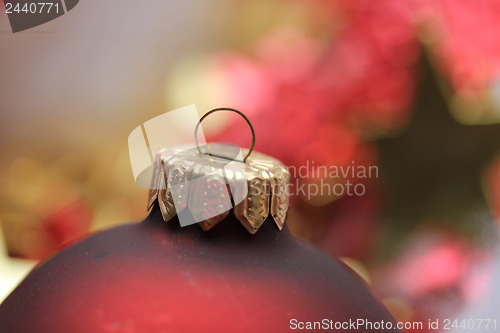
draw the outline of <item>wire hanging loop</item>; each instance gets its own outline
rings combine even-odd
[[[199,153],[202,154],[202,152],[199,146],[197,135],[198,129],[204,119],[211,114],[220,111],[229,111],[234,112],[240,115],[246,121],[250,128],[252,133],[252,141],[251,146],[248,152],[244,158],[242,162],[246,162],[247,158],[249,157],[253,150],[255,145],[255,132],[253,127],[250,121],[241,111],[231,108],[216,108],[209,111],[202,116],[199,121],[196,125],[194,133],[194,136],[196,147]]]

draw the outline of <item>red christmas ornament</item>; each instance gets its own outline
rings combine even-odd
[[[202,170],[206,165],[202,161],[210,160],[215,165],[224,159],[224,151],[212,147],[212,154],[207,157],[205,152],[197,157],[191,152],[176,157],[175,165],[161,155],[157,158],[155,179],[166,185],[152,191],[153,209],[143,222],[117,227],[91,236],[67,248],[38,266],[12,293],[0,306],[0,332],[75,332],[284,332],[304,327],[328,327],[335,331],[335,325],[363,320],[366,325],[350,331],[371,332],[369,324],[386,326],[379,332],[396,332],[396,325],[384,307],[379,304],[359,279],[342,264],[326,256],[313,247],[292,237],[280,222],[286,212],[286,198],[277,194],[274,187],[268,187],[286,178],[278,175],[276,161],[257,154],[243,159],[248,183],[270,188],[270,192],[254,193],[250,190],[242,202],[237,203],[233,180],[239,176],[228,171],[225,176],[228,181],[222,188],[230,190],[234,205],[232,213],[225,213],[199,223],[205,230],[195,225],[180,227],[184,213],[196,215],[199,207],[190,202],[182,212],[176,204],[176,215],[172,214],[172,197],[179,193],[173,190],[180,165],[191,158],[198,161],[193,164],[190,172]],[[200,187],[192,186],[187,189],[190,198]],[[211,186],[219,186],[216,177],[209,177]]]

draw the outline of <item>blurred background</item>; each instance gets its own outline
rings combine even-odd
[[[0,15],[0,221],[2,228],[0,263],[0,301],[8,294],[36,263],[86,234],[146,217],[147,191],[135,186],[128,155],[127,136],[136,126],[160,114],[193,103],[201,113],[222,105],[239,109],[250,118],[257,134],[256,150],[281,159],[286,165],[297,168],[313,161],[316,166],[378,166],[378,176],[361,180],[366,191],[362,196],[334,195],[293,196],[287,224],[292,233],[341,259],[359,274],[398,320],[423,320],[439,318],[498,318],[500,290],[492,283],[500,278],[500,260],[497,237],[500,202],[500,1],[412,0],[329,0],[217,0],[153,1],[112,0],[106,1],[82,1],[70,13],[41,26],[12,35],[4,10]],[[210,140],[232,141],[248,148],[251,136],[243,121],[229,114],[216,114],[204,129]],[[298,178],[298,184],[333,184],[354,179],[318,175]]]

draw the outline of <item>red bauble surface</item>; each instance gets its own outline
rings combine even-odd
[[[0,307],[0,332],[65,332],[285,332],[290,331],[290,320],[307,321],[320,321],[326,318],[335,321],[347,321],[361,318],[376,322],[393,320],[389,314],[371,295],[361,281],[339,262],[333,260],[309,245],[295,239],[285,230],[279,232],[270,217],[255,235],[250,235],[232,215],[208,232],[203,231],[196,225],[181,228],[176,218],[166,224],[162,219],[159,210],[154,206],[152,213],[141,223],[125,225],[93,235],[67,248],[38,266],[12,293]]]

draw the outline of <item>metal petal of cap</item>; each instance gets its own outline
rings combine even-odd
[[[254,234],[260,227],[267,218],[269,214],[269,207],[270,179],[269,175],[265,172],[247,171],[248,193],[246,198],[234,208],[235,216],[251,234]]]
[[[276,224],[280,230],[283,228],[288,210],[289,204],[289,199],[288,186],[290,177],[288,171],[283,167],[277,166],[272,172],[272,193],[270,210]]]
[[[160,208],[164,221],[168,221],[172,218],[177,214],[169,184],[166,180],[168,177],[168,175],[164,164],[162,160],[161,166],[161,170],[159,178],[161,188],[158,195],[158,200]]]
[[[187,207],[188,203],[188,199],[189,189],[186,182],[189,169],[188,161],[180,157],[175,156],[170,158],[163,161],[163,166],[169,188],[171,194],[176,208],[178,214]]]
[[[199,223],[200,226],[203,230],[208,231],[218,223],[224,219],[229,215],[229,210],[219,215],[205,220]]]
[[[160,175],[162,171],[160,164],[161,162],[162,164],[162,154],[157,154],[155,160],[153,176],[149,192],[148,203],[147,210],[151,209],[158,196],[159,189],[163,186],[162,185],[160,181]]]
[[[201,175],[190,181],[189,208],[194,218],[198,221],[207,221],[205,225],[212,227],[222,219],[219,216],[228,212],[232,207],[230,197],[224,175],[221,169],[216,169],[209,165],[196,165],[193,170],[196,175]]]

